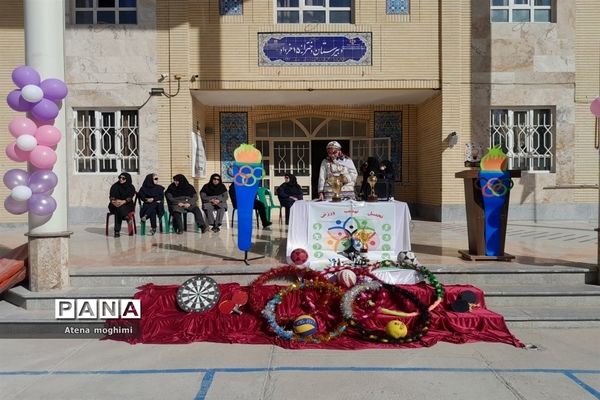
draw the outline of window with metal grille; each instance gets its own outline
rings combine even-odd
[[[554,118],[552,109],[492,109],[490,119],[490,146],[499,145],[509,158],[509,169],[516,170],[541,171],[554,171]]]
[[[137,0],[75,0],[75,24],[137,24]]]
[[[302,24],[315,23],[352,23],[352,0],[276,0],[276,23],[298,23]]]
[[[552,0],[490,0],[491,7],[490,12],[491,22],[554,22],[554,12],[555,6]]]
[[[137,110],[102,111],[96,110],[75,110],[73,133],[75,171],[79,173],[102,173],[139,172],[139,137],[138,114]]]

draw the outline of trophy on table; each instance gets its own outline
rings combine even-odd
[[[364,230],[360,230],[354,234],[355,236],[361,244],[360,253],[367,253],[368,251],[368,243],[370,239],[374,236],[374,232],[370,232],[366,230],[362,229]]]
[[[329,177],[327,181],[331,187],[333,192],[333,195],[331,201],[334,202],[340,202],[341,200],[340,194],[343,186],[343,176],[339,175],[334,175],[330,177]]]
[[[370,193],[367,200],[369,202],[376,202],[378,201],[378,197],[375,191],[375,186],[378,180],[378,179],[373,171],[371,171],[369,176],[367,179],[367,181],[371,189]]]

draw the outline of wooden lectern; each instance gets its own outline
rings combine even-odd
[[[505,241],[510,191],[506,194],[506,201],[501,216],[500,239],[500,248],[503,255],[499,256],[487,256],[485,246],[485,219],[484,212],[483,197],[477,181],[479,178],[479,169],[462,170],[454,175],[457,178],[462,178],[464,182],[466,212],[468,235],[468,250],[458,250],[464,260],[479,261],[510,261],[516,257],[504,252]],[[521,170],[510,171],[510,178],[521,178]]]

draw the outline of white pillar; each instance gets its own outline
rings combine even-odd
[[[65,107],[64,101],[54,125],[64,134],[56,149],[57,161],[52,171],[58,176],[58,183],[52,194],[57,204],[55,212],[49,217],[39,217],[29,214],[29,238],[30,290],[56,289],[68,286],[68,237],[72,233],[68,232],[67,215],[68,204],[67,187],[68,180],[67,169],[66,137]],[[42,79],[53,78],[64,80],[64,39],[65,17],[64,0],[24,0],[25,46],[26,64],[39,72]],[[29,171],[36,170],[30,163]]]

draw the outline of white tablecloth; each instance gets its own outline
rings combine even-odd
[[[335,203],[331,202],[296,201],[291,209],[286,254],[290,263],[290,255],[293,250],[300,248],[306,250],[309,256],[308,263],[311,267],[326,264],[330,258],[340,258],[344,260],[343,252],[349,245],[353,238],[371,236],[367,241],[368,251],[365,255],[372,261],[377,261],[387,259],[395,260],[399,251],[411,249],[409,227],[411,218],[407,204],[399,201],[379,202],[370,202],[347,201]]]

